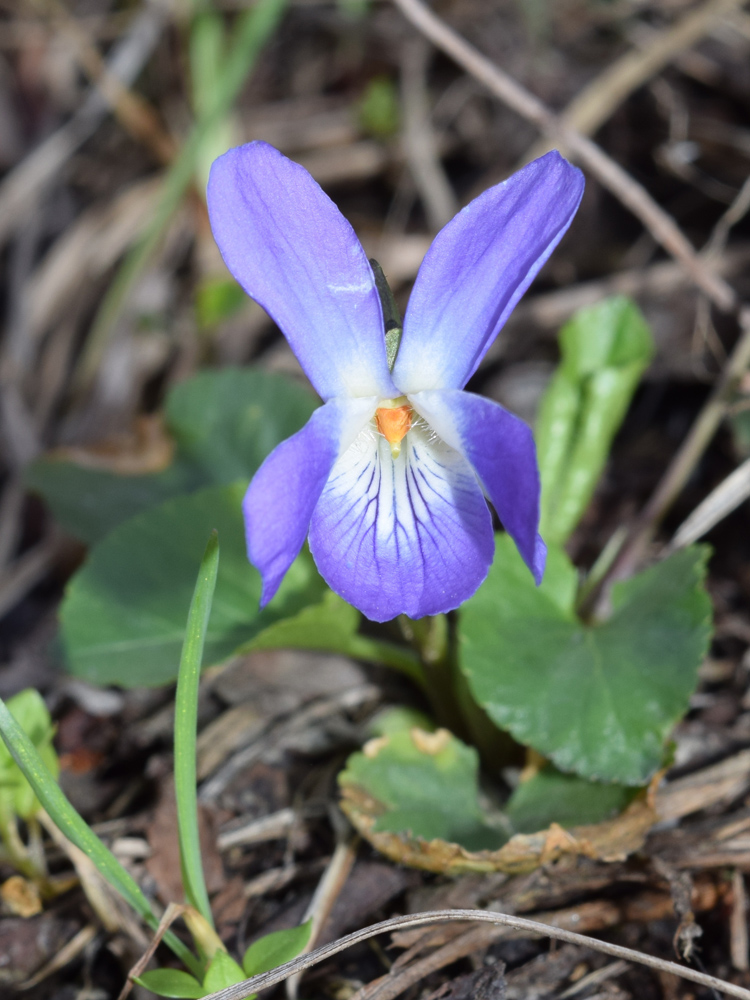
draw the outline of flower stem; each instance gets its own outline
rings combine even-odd
[[[423,666],[418,655],[412,651],[402,646],[357,634],[349,639],[346,652],[352,657],[379,664],[399,671],[412,679],[425,691],[428,687],[428,683]]]
[[[425,679],[424,687],[437,722],[460,738],[465,734],[466,727],[455,695],[452,647],[449,622],[446,615],[428,616],[415,621],[402,614],[398,620],[404,637],[415,647],[419,654]]]

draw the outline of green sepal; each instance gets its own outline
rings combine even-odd
[[[400,344],[401,337],[403,332],[401,316],[392,291],[388,283],[382,268],[374,258],[369,260],[374,276],[382,307],[385,334],[386,354],[389,370],[393,371]]]

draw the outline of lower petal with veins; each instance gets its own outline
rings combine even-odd
[[[370,424],[337,461],[313,513],[308,541],[319,570],[330,587],[374,621],[386,621],[402,613],[414,618],[451,611],[473,594],[488,573],[494,549],[491,515],[473,470],[460,454],[440,440],[420,420],[404,437],[400,454],[394,459],[389,444]]]

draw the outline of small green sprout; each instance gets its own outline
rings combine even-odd
[[[38,817],[42,807],[33,790],[4,743],[0,740],[0,835],[6,860],[20,873],[35,882],[43,892],[47,886],[47,875],[41,843],[41,835]],[[50,773],[56,778],[59,772],[59,762],[52,743],[54,728],[49,712],[41,696],[36,690],[29,688],[8,700],[7,708],[30,739]],[[25,823],[28,833],[28,844],[24,843],[19,828],[19,820]]]

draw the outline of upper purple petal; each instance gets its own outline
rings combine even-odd
[[[369,399],[347,400],[332,400],[315,411],[306,425],[299,432],[280,444],[265,460],[251,482],[243,502],[248,558],[260,572],[263,579],[261,606],[265,605],[275,594],[285,574],[300,551],[307,535],[312,513],[340,452],[347,447],[374,413],[378,400],[374,397]]]
[[[583,174],[554,151],[525,166],[507,180],[491,188],[470,203],[437,235],[421,265],[405,316],[403,336],[392,376],[403,394],[428,389],[463,388],[518,301],[570,225],[582,196],[584,184]]]
[[[212,164],[207,193],[209,213],[214,236],[229,270],[248,294],[258,302],[281,328],[314,387],[325,400],[338,395],[391,397],[397,395],[387,366],[381,306],[371,267],[351,225],[303,167],[295,163],[264,142],[254,142],[229,150]]]
[[[402,613],[414,618],[448,612],[470,597],[485,579],[494,553],[491,515],[474,473],[464,458],[423,428],[413,427],[404,440],[400,456],[394,460],[385,438],[366,429],[336,463],[313,514],[310,526],[309,544],[320,573],[332,589],[374,621],[386,621]]]
[[[532,432],[524,422],[493,401],[480,396],[458,390],[432,390],[410,395],[410,402],[440,437],[463,454],[476,472],[506,531],[510,534],[538,584],[542,580],[547,549],[538,533],[540,510],[540,483]]]

